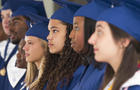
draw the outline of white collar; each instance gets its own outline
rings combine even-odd
[[[26,71],[26,69],[23,69],[15,67],[16,59],[17,59],[16,56],[17,52],[16,54],[12,56],[12,57],[8,63],[7,68],[7,73],[9,81],[12,87],[14,88],[18,83],[25,73]]]
[[[128,80],[122,85],[120,90],[122,90],[122,88],[126,88],[130,86],[139,85],[140,85],[140,70],[136,71],[138,72],[134,72],[136,73]]]

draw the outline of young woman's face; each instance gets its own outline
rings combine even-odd
[[[60,20],[53,19],[52,18],[49,22],[48,28],[50,32],[49,33],[48,38],[47,36],[48,41],[48,45],[50,53],[61,53],[63,49],[65,43],[66,37],[66,32],[67,34],[66,28],[67,26],[63,24]]]
[[[120,52],[120,48],[118,44],[117,44],[113,38],[110,27],[109,27],[108,23],[107,23],[103,21],[99,21],[96,23],[96,27],[95,31],[89,39],[89,41],[88,39],[89,44],[93,45],[94,52],[95,56],[95,59],[100,62],[105,62],[109,63],[113,61],[110,61],[117,57]]]
[[[78,54],[84,47],[84,17],[76,16],[78,17],[74,17],[73,25],[73,29],[70,34],[69,36],[71,40],[71,46]]]
[[[32,36],[25,36],[25,41],[26,43],[24,47],[23,48],[25,52],[26,60],[28,62],[37,62],[38,61],[44,56],[45,52],[44,48],[43,48],[41,40],[39,38]]]
[[[9,24],[10,18],[12,14],[12,11],[9,9],[6,10],[2,10],[1,12],[2,24],[5,34],[6,33],[8,36],[10,34],[9,29]]]

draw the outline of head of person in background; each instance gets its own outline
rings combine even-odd
[[[43,3],[42,2],[32,1],[27,1],[28,3],[27,5],[23,5],[17,9],[17,10],[13,12],[12,17],[10,21],[9,30],[10,34],[9,35],[10,39],[13,44],[18,44],[23,37],[24,39],[25,34],[29,28],[30,28],[31,24],[36,23],[42,21],[39,17],[44,16],[44,17],[45,19],[45,15],[44,15],[45,11],[43,5]],[[25,2],[24,2],[25,4],[27,3]],[[43,9],[44,11],[44,12],[42,11]]]
[[[60,0],[53,0],[59,4],[61,4],[63,7],[59,9],[51,16],[48,27],[49,30],[49,34],[47,38],[48,39],[48,43],[49,51],[51,54],[51,55],[55,55],[56,60],[57,58],[56,63],[58,65],[54,65],[54,70],[52,70],[52,71],[49,78],[47,86],[47,90],[56,90],[57,87],[59,82],[62,81],[62,86],[67,85],[70,81],[70,80],[73,76],[73,74],[76,70],[82,63],[81,57],[71,48],[70,42],[69,35],[71,31],[73,26],[72,23],[73,19],[73,15],[77,9],[81,7],[82,6],[77,4],[71,3],[72,4],[65,3],[68,1]],[[49,58],[50,60],[52,59],[50,58]]]
[[[8,36],[6,35],[2,26],[2,21],[0,16],[0,42],[4,40],[8,39]]]
[[[6,7],[7,5],[7,3],[4,3],[6,4],[2,7],[4,7],[1,11],[2,25],[3,29],[5,33],[5,34],[9,35],[10,31],[9,33],[9,24],[10,18],[12,14],[12,10],[11,9]]]
[[[111,0],[89,0],[90,2],[90,3],[82,7],[78,10],[77,11],[74,15],[73,24],[73,30],[71,32],[69,38],[70,36],[71,42],[71,46],[77,53],[81,54],[81,56],[91,57],[93,60],[94,56],[93,53],[93,49],[91,45],[89,43],[88,45],[88,40],[91,35],[95,30],[95,26],[97,19],[97,18],[100,14],[102,12],[105,10],[109,9],[110,8],[112,3]]]
[[[75,14],[74,13],[73,24],[73,29],[70,34],[69,36],[71,40],[71,46],[76,52],[80,54],[81,57],[83,57],[83,62],[85,62],[85,66],[87,67],[86,73],[84,75],[85,77],[83,78],[82,79],[84,83],[81,82],[81,85],[78,86],[74,88],[75,90],[81,87],[83,88],[85,87],[89,89],[93,89],[94,88],[95,90],[99,90],[100,87],[102,82],[105,70],[105,64],[103,63],[97,62],[94,57],[93,46],[88,43],[88,40],[92,34],[95,30],[95,26],[96,24],[97,18],[101,13],[110,8],[112,3],[111,0],[93,0],[86,5],[77,10]],[[91,82],[94,80],[96,82]],[[90,87],[89,85],[90,83]],[[86,78],[86,81],[85,79]]]
[[[140,90],[140,83],[134,81],[140,80],[139,79],[140,72],[138,68],[138,62],[140,59],[139,57],[140,53],[140,31],[139,33],[140,24],[139,26],[140,20],[140,13],[139,15],[140,9],[140,2],[137,0],[126,0],[126,2],[122,6],[109,9],[102,13],[100,17],[99,15],[98,22],[96,23],[96,27],[95,31],[90,38],[88,42],[92,45],[93,45],[95,56],[95,60],[97,60],[99,62],[104,62],[108,63],[106,71],[104,78],[104,83],[103,81],[102,89],[108,90],[109,89],[114,90],[118,90],[134,88],[138,86]]]
[[[26,32],[25,39],[26,44],[25,44],[23,48],[25,52],[25,54],[27,65],[27,70],[26,74],[25,81],[27,87],[32,90],[32,89],[35,90],[42,90],[43,87],[44,87],[45,83],[45,79],[46,75],[44,75],[46,67],[47,63],[46,65],[47,60],[46,59],[46,55],[45,57],[47,50],[47,41],[46,37],[48,34],[48,23],[47,21],[45,22],[40,22],[36,24],[33,25],[32,28],[31,28]],[[44,81],[44,83],[41,82]],[[43,86],[42,85],[43,83]]]
[[[25,56],[25,50],[24,52],[23,48],[25,44],[25,40],[23,39],[22,39],[19,44],[18,49],[17,58],[16,63],[16,67],[21,68],[27,68],[27,64]]]

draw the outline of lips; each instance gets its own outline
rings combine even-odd
[[[74,47],[74,43],[75,45],[74,41],[69,42],[71,43],[71,47]]]
[[[31,54],[26,53],[25,52],[25,57],[27,57]]]
[[[51,47],[55,44],[50,43],[48,43],[48,47]]]
[[[99,49],[98,48],[94,48],[94,53],[96,53]]]
[[[16,37],[14,35],[10,35],[10,39],[14,40],[13,39]]]

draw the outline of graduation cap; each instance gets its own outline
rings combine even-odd
[[[67,23],[72,24],[73,22],[73,16],[74,14],[82,5],[67,1],[68,0],[52,0],[61,6],[63,7],[61,8],[56,11],[55,12],[51,17],[51,19],[57,19]]]
[[[97,18],[104,10],[117,6],[119,6],[120,2],[119,4],[119,0],[114,0],[117,2],[113,2],[113,0],[89,0],[90,2],[90,3],[82,7],[78,10],[77,11],[74,15],[75,16],[82,16],[87,17],[94,20],[97,20]]]
[[[48,19],[45,20],[47,21],[39,22],[35,24],[27,31],[25,36],[34,36],[46,41],[48,40],[45,38],[49,35],[48,24],[49,23]]]
[[[124,5],[123,5],[119,7],[112,8],[107,10],[100,15],[98,19],[100,21],[105,21],[112,24],[117,27],[126,32],[132,36],[137,40],[140,41],[140,0],[126,0]]]
[[[13,11],[12,17],[19,16],[24,16],[28,17],[31,21],[35,23],[40,22],[47,18],[48,17],[42,16],[38,13],[41,11],[36,9],[36,8],[28,6],[23,6],[19,8],[14,12]],[[46,11],[42,12],[42,13],[46,13],[44,12]]]
[[[2,10],[9,9],[11,9],[13,13],[15,11],[20,7],[24,6],[25,7],[30,7],[28,6],[33,7],[38,11],[39,11],[38,14],[42,16],[43,16],[47,17],[46,16],[45,10],[43,6],[44,6],[43,3],[43,1],[39,1],[29,0],[7,0],[3,6]],[[21,10],[21,12],[22,12],[22,11]]]

